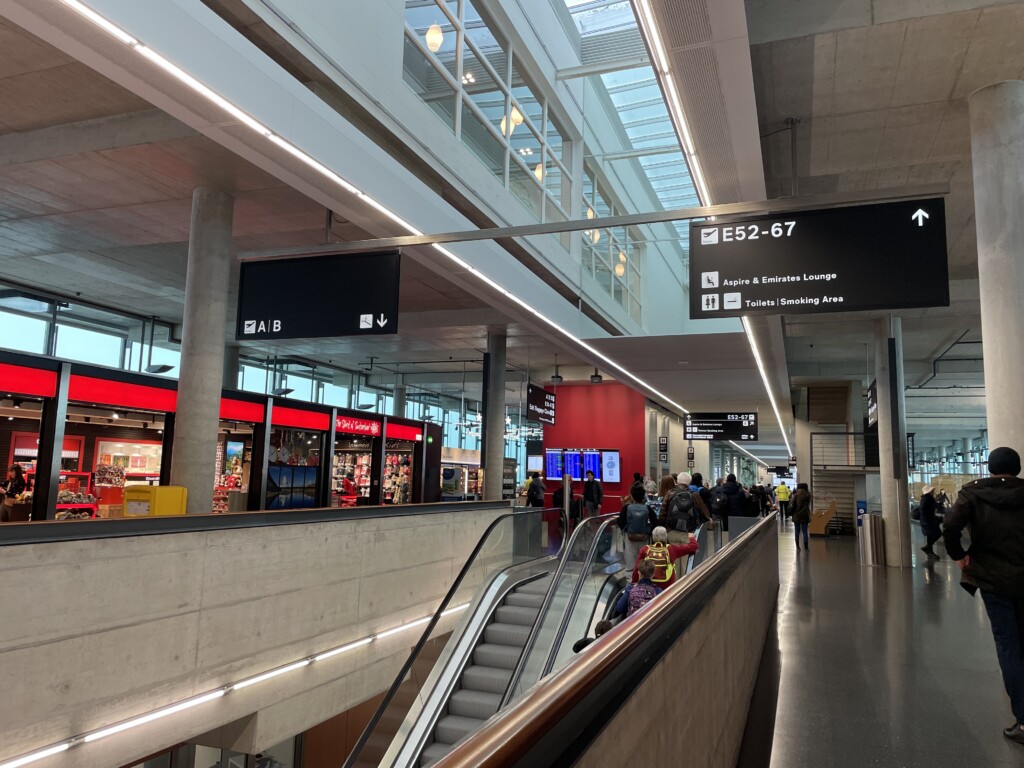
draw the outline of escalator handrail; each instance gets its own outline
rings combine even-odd
[[[559,512],[564,526],[567,522],[565,511],[561,509],[541,508],[519,508],[520,511],[515,511],[498,516],[489,524],[467,559],[452,585],[440,603],[395,679],[346,760],[342,768],[351,768],[395,696],[430,637],[441,617],[448,607],[484,546],[488,538],[500,523],[511,517]],[[565,537],[563,536],[562,545],[557,554],[561,554],[565,546]]]
[[[643,676],[670,648],[763,536],[773,533],[777,528],[772,518],[765,518],[738,536],[729,546],[716,553],[690,578],[673,585],[642,611],[614,628],[565,667],[534,686],[523,698],[499,713],[480,730],[465,739],[433,768],[517,768],[529,757],[533,768],[572,764],[600,732],[606,721],[632,692],[629,680]],[[584,712],[574,715],[578,707],[586,707]]]
[[[536,643],[540,628],[552,602],[559,583],[565,570],[568,560],[568,556],[577,538],[587,527],[582,524],[578,524],[572,534],[565,543],[562,556],[538,612],[537,619],[534,623],[501,701],[499,711],[509,704],[520,679],[525,670],[526,663],[531,654]],[[618,512],[605,515],[584,518],[580,522],[618,517]]]
[[[581,593],[588,572],[588,568],[595,558],[598,545],[603,534],[611,524],[617,524],[619,516],[618,512],[604,517],[612,518],[605,521],[599,528],[586,558],[584,567],[569,599],[567,609],[556,631],[555,637],[541,673],[541,679],[550,674],[556,660],[558,652],[564,639],[572,613]],[[624,564],[627,568],[629,564]]]

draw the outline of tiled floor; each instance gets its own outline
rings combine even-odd
[[[796,551],[790,524],[780,542],[781,584],[776,635],[770,634],[762,677],[752,710],[748,738],[761,722],[761,744],[746,744],[740,765],[861,767],[972,766],[1024,766],[1024,747],[1006,742],[1000,731],[1013,720],[1001,682],[988,623],[981,600],[972,598],[959,586],[958,568],[944,554],[940,562],[927,562],[920,553],[912,569],[867,568],[859,566],[854,539],[812,539],[810,551]]]

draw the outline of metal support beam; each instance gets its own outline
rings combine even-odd
[[[567,80],[615,72],[650,65],[650,59],[646,54],[637,56],[626,57],[599,62],[591,64],[561,69],[556,72],[556,80]]]
[[[361,252],[449,243],[495,240],[551,234],[653,224],[721,216],[778,214],[820,208],[942,196],[949,192],[949,183],[902,187],[897,189],[846,192],[804,197],[695,207],[607,217],[498,228],[384,238],[323,245],[241,252],[237,256],[242,260],[252,260],[315,256],[348,252]]]

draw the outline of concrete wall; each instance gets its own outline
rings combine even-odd
[[[733,768],[737,760],[767,632],[775,608],[779,584],[777,531],[773,529],[756,547],[690,625],[683,636],[657,664],[575,764],[576,768],[618,768],[629,765],[669,765],[681,762],[704,768]]]
[[[488,524],[508,507],[490,509],[401,517],[6,547],[0,560],[0,688],[0,761],[126,719],[433,612]],[[47,761],[46,766],[125,765],[169,745],[232,723],[220,739],[252,753],[323,721],[387,688],[421,630],[415,628],[155,722],[73,749]],[[474,583],[484,579],[483,569],[473,569]]]

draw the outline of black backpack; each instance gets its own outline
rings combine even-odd
[[[688,530],[689,521],[695,512],[695,505],[691,493],[684,489],[675,493],[670,503],[671,504],[667,519],[671,528],[677,531],[684,532]]]
[[[721,517],[727,515],[729,511],[729,499],[727,495],[721,487],[716,487],[712,492],[710,503],[710,510],[713,514]]]

